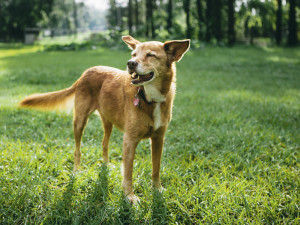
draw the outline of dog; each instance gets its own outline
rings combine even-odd
[[[160,179],[160,167],[165,135],[168,125],[171,122],[173,101],[175,96],[176,72],[175,63],[179,61],[188,50],[190,46],[190,39],[168,41],[164,43],[156,41],[141,42],[130,36],[123,36],[122,39],[132,51],[132,57],[127,63],[127,70],[123,71],[118,69],[104,66],[97,66],[87,69],[77,81],[70,87],[59,91],[40,94],[35,94],[27,97],[20,102],[19,107],[33,108],[45,110],[61,109],[66,107],[71,103],[74,107],[73,114],[73,125],[75,141],[74,164],[74,172],[79,169],[81,156],[80,147],[82,135],[89,116],[93,111],[98,111],[101,118],[104,130],[104,135],[102,143],[103,151],[103,162],[109,163],[108,145],[113,125],[124,132],[123,141],[123,150],[122,165],[123,177],[122,186],[124,193],[131,202],[135,203],[140,201],[133,191],[132,178],[133,164],[136,148],[139,142],[143,139],[150,138],[151,143],[152,175],[153,186],[157,189],[162,190]]]

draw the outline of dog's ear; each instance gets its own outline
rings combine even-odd
[[[185,39],[187,40],[178,40],[168,41],[164,43],[164,48],[167,54],[169,59],[173,62],[179,62],[180,60],[183,56],[188,50],[190,46],[190,39]]]
[[[134,50],[136,47],[136,45],[142,43],[140,42],[129,35],[127,36],[122,36],[122,40],[127,44],[130,49]]]

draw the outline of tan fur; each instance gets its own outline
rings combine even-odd
[[[25,107],[41,109],[59,109],[65,106],[69,99],[74,98],[74,133],[76,146],[74,156],[74,170],[79,169],[80,163],[80,145],[82,134],[88,118],[90,114],[96,110],[98,111],[102,120],[104,131],[104,135],[102,143],[104,162],[108,163],[109,159],[108,154],[108,144],[113,125],[124,132],[123,143],[123,179],[122,186],[126,195],[131,202],[135,202],[139,199],[134,195],[132,185],[132,178],[133,162],[136,148],[140,140],[147,138],[151,138],[152,174],[152,179],[155,187],[161,189],[159,172],[165,132],[171,119],[173,101],[175,94],[175,83],[176,77],[175,62],[180,60],[183,55],[189,48],[189,40],[179,41],[170,41],[165,43],[157,42],[146,42],[142,43],[129,36],[125,36],[123,39],[133,51],[132,56],[132,60],[138,62],[137,72],[141,74],[153,71],[154,75],[152,80],[139,85],[131,85],[132,78],[128,72],[109,67],[101,66],[92,67],[85,71],[79,79],[69,88],[60,91],[33,95],[26,98],[20,103],[20,107]],[[149,104],[141,99],[139,107],[135,106],[133,102],[138,90],[139,86],[144,86],[146,99],[153,103]]]
[[[71,100],[75,93],[76,87],[77,82],[70,87],[71,88],[66,88],[66,89],[54,92],[44,93],[40,94],[36,94],[29,96],[22,100],[19,104],[20,107],[34,108],[44,110],[53,110],[51,109],[62,110],[69,107],[68,106],[68,100]]]

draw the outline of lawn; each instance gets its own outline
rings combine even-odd
[[[209,47],[188,52],[177,66],[177,91],[173,112],[173,119],[168,129],[163,153],[161,177],[162,183],[166,190],[161,194],[151,189],[151,165],[149,140],[139,143],[134,164],[134,190],[141,200],[140,205],[132,206],[125,201],[121,187],[122,133],[115,129],[112,135],[110,145],[110,165],[106,168],[102,163],[101,141],[103,134],[101,122],[95,114],[91,116],[83,137],[82,156],[82,171],[76,174],[72,174],[74,145],[71,114],[18,109],[17,104],[25,96],[34,93],[58,90],[70,86],[86,68],[96,65],[106,65],[125,69],[126,63],[130,56],[130,52],[102,49],[84,51],[44,52],[38,46],[10,46],[0,45],[0,224],[177,224],[300,224],[300,184],[299,180],[300,130],[300,49],[240,47],[230,48]]]

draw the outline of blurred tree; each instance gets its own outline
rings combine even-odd
[[[138,0],[135,0],[135,25],[136,35],[138,35],[139,31],[139,5]]]
[[[119,25],[118,21],[120,20],[118,18],[119,14],[118,12],[116,0],[109,0],[109,8],[107,16],[108,28],[109,30],[113,31],[117,30],[117,26]]]
[[[132,13],[133,15],[132,11],[133,13],[132,6],[132,0],[128,0],[128,26],[129,34],[132,35],[132,24],[133,26],[132,21]]]
[[[289,0],[289,13],[288,30],[288,44],[289,46],[293,46],[297,44],[298,40],[297,39],[297,31],[296,14],[296,0]]]
[[[234,30],[235,22],[235,16],[234,14],[235,10],[234,8],[235,4],[235,0],[228,0],[228,43],[231,47],[235,42],[235,28]]]
[[[43,15],[47,15],[51,12],[53,4],[53,0],[45,0],[41,1],[37,0],[0,0],[0,41],[18,41],[23,40],[24,34],[24,29],[27,28],[37,27],[38,23],[43,17]]]
[[[153,40],[156,36],[155,29],[155,22],[154,24],[155,19],[153,15],[154,13],[154,11],[156,7],[156,1],[154,1],[150,0],[151,3],[150,4],[151,8],[150,6],[151,11],[150,9],[150,13],[151,17],[150,15],[151,29],[152,38]]]
[[[198,40],[203,40],[203,32],[205,23],[203,13],[203,9],[202,0],[197,0],[196,2],[197,6],[197,10],[198,22]]]
[[[190,22],[190,0],[183,0],[183,6],[185,7],[183,7],[186,14],[186,36],[187,38],[191,38],[192,32],[192,30]]]
[[[222,0],[214,0],[214,31],[214,35],[218,43],[220,43],[222,40]]]
[[[78,20],[77,9],[77,5],[75,1],[76,0],[73,0],[73,10],[74,24],[75,30],[74,28],[75,32],[76,33],[77,33],[78,25]]]
[[[212,27],[213,23],[212,20],[213,22],[212,15],[212,0],[206,0],[206,22],[205,20],[206,24],[206,36],[205,38],[206,42],[210,42],[212,37]]]
[[[173,4],[172,0],[168,0],[167,11],[167,28],[169,35],[172,34],[172,28],[173,12]]]
[[[279,45],[281,44],[282,38],[282,0],[277,0],[277,7],[276,24],[276,44]]]
[[[151,0],[146,0],[146,21],[145,34],[148,39],[150,36],[150,31],[151,33],[151,37],[154,38],[155,38],[155,29],[154,22],[153,11],[155,6],[155,2]]]

